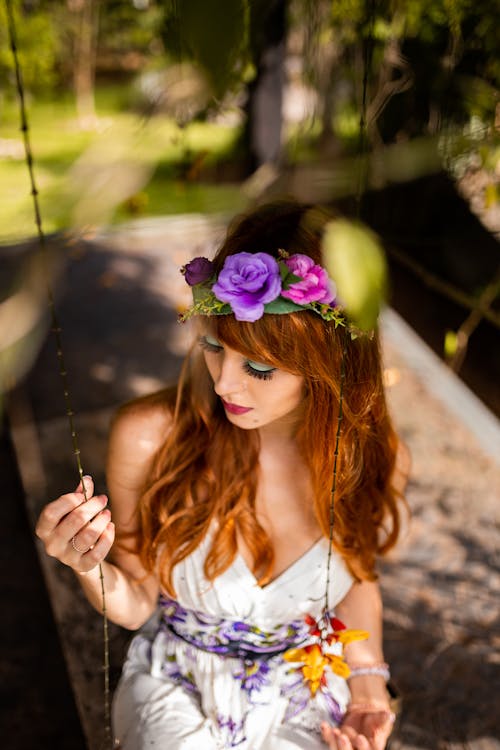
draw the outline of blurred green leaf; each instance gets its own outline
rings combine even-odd
[[[365,331],[371,329],[375,326],[380,309],[385,297],[387,286],[387,269],[384,252],[378,239],[371,231],[359,224],[342,219],[329,222],[326,227],[322,244],[324,262],[329,274],[336,284],[339,302],[344,307],[349,318],[356,326]]]
[[[498,186],[494,183],[488,183],[485,188],[485,208],[489,209],[495,206],[499,201],[499,191]]]
[[[167,53],[182,61],[193,60],[203,68],[210,81],[216,99],[222,97],[233,81],[237,67],[241,76],[247,56],[248,36],[248,0],[184,0],[180,3],[166,3],[166,13],[162,35]]]
[[[49,319],[46,292],[46,274],[49,270],[55,273],[58,267],[59,256],[53,251],[48,251],[45,259],[47,263],[43,265],[39,256],[33,256],[23,264],[18,280],[0,302],[0,393],[5,393],[15,386],[26,374],[32,365],[45,337]]]
[[[444,352],[446,359],[451,359],[456,354],[458,346],[458,339],[456,331],[447,330],[445,335],[444,344]]]

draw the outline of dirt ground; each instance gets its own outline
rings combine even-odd
[[[394,679],[403,697],[403,710],[393,744],[394,750],[464,747],[476,750],[500,750],[500,716],[498,705],[500,625],[498,604],[500,591],[499,514],[500,479],[498,469],[459,418],[448,411],[409,366],[403,352],[386,339],[385,350],[388,396],[396,425],[413,458],[407,496],[410,515],[398,548],[380,567],[385,606],[385,648]],[[85,469],[95,477],[98,487],[104,490],[103,461],[106,435],[113,407],[120,401],[159,386],[176,376],[183,347],[175,320],[177,267],[191,255],[202,254],[221,232],[192,218],[180,234],[178,226],[150,226],[147,232],[102,238],[74,247],[60,295],[60,312],[64,325],[64,340]],[[59,383],[55,374],[52,344],[47,345],[25,387],[16,427],[18,454],[24,453],[24,481],[31,520],[47,497],[53,497],[76,482]],[[91,750],[98,750],[102,726],[101,683],[101,622],[76,589],[71,572],[42,558],[62,645],[81,719]],[[128,634],[112,628],[112,681],[116,680]],[[47,693],[55,690],[47,675]]]
[[[381,579],[384,597],[386,652],[397,684],[404,698],[403,718],[399,734],[401,747],[500,747],[500,722],[495,685],[500,684],[500,622],[498,605],[500,590],[499,502],[500,490],[498,469],[481,451],[468,431],[435,400],[403,362],[398,352],[390,350],[387,357],[404,379],[387,390],[398,431],[410,449],[412,465],[407,497],[411,518],[397,550],[382,566]]]

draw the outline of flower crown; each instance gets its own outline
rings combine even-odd
[[[192,287],[193,303],[179,318],[184,321],[195,315],[221,315],[233,313],[237,321],[253,322],[261,318],[264,313],[282,314],[306,310],[311,310],[327,321],[334,321],[335,327],[346,324],[345,316],[335,302],[336,290],[334,282],[330,279],[325,269],[305,254],[290,254],[280,249],[278,259],[265,252],[252,253],[242,252],[227,257],[217,277],[213,262],[204,257],[196,257],[181,269],[187,283]]]

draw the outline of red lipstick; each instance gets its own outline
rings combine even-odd
[[[248,412],[253,409],[250,407],[245,407],[232,404],[221,399],[223,405],[225,410],[231,414],[240,415]]]

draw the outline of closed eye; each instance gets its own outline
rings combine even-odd
[[[210,336],[206,335],[200,337],[198,341],[199,345],[205,350],[214,353],[220,353],[223,349],[222,345],[215,339]]]
[[[265,364],[256,362],[251,360],[244,361],[243,367],[246,373],[255,378],[265,380],[270,380],[275,372],[276,368]]]
[[[273,374],[277,368],[273,367],[273,366],[251,360],[245,360],[242,365],[245,372],[252,377],[263,380],[270,380]],[[198,341],[200,346],[206,351],[215,354],[222,352],[224,348],[217,339],[209,335],[205,335],[200,337]]]

